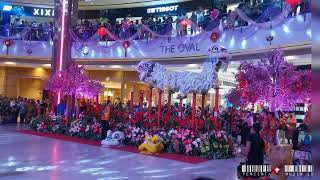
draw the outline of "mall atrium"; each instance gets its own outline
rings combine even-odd
[[[13,180],[59,180],[84,179],[105,180],[128,179],[138,180],[147,179],[189,180],[278,179],[315,179],[311,147],[311,49],[312,45],[311,14],[311,0],[2,0],[0,6],[0,179]],[[319,22],[312,22],[314,27],[320,27]]]

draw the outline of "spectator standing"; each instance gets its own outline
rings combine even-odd
[[[25,99],[27,98],[23,99],[21,97],[19,107],[20,120],[20,124],[24,123],[26,124],[27,122],[26,118],[27,112],[28,111],[27,108],[27,99]]]
[[[109,122],[111,117],[111,102],[112,101],[108,100],[103,112],[103,114],[101,120],[101,126],[102,130],[101,139],[104,140],[107,136],[107,132],[110,128]]]
[[[291,144],[292,142],[293,136],[296,129],[296,125],[297,123],[294,113],[292,113],[294,112],[290,113],[287,123],[288,127],[287,133],[286,137],[287,135],[288,143]]]
[[[196,12],[192,12],[192,14],[190,18],[191,21],[196,24],[197,22],[197,17]],[[192,35],[196,33],[196,31],[195,27],[192,26],[191,29],[191,33]]]
[[[203,28],[204,28],[205,17],[204,16],[204,12],[202,8],[203,7],[199,7],[196,13],[197,17],[197,25]]]

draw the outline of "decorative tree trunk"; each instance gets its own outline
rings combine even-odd
[[[80,109],[80,100],[78,97],[76,100],[76,119],[79,119]]]

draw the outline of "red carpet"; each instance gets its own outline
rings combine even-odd
[[[77,137],[73,137],[65,135],[58,134],[44,133],[36,132],[32,130],[16,130],[17,133],[21,133],[26,134],[33,135],[50,138],[66,141],[95,146],[101,146],[100,141],[95,141],[86,139],[82,139]],[[151,154],[146,156],[152,156],[167,159],[172,160],[189,163],[196,164],[208,161],[209,160],[205,158],[188,156],[180,154],[161,153],[156,155]],[[134,153],[140,153],[137,147],[129,146],[125,146],[121,147],[109,147],[112,149],[117,150]]]

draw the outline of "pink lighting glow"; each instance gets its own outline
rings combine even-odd
[[[61,0],[62,5],[61,12],[61,17],[60,28],[61,32],[60,37],[60,43],[59,60],[58,69],[59,77],[61,77],[62,68],[63,62],[64,44],[64,36],[65,26],[64,28],[65,24],[65,0]],[[58,95],[56,103],[57,102],[58,105],[60,103],[60,99],[61,93],[59,90]]]
[[[64,28],[65,22],[65,0],[61,0],[62,5],[61,14],[61,19],[60,28],[61,32],[60,41],[60,46],[59,63],[59,74],[62,70],[63,60],[64,47],[63,49],[64,41],[64,36],[65,26]]]

